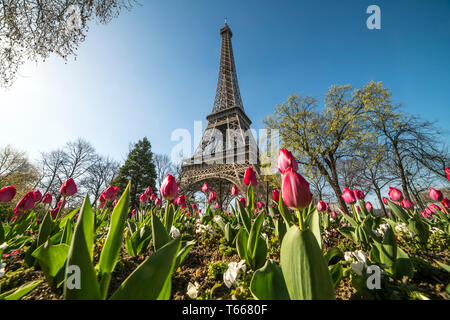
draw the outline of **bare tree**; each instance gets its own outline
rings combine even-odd
[[[169,156],[164,154],[154,154],[153,158],[154,166],[155,164],[156,178],[156,183],[158,188],[162,183],[167,174],[176,172],[176,168],[174,165],[170,160]]]
[[[124,9],[131,9],[137,2],[133,0],[47,0],[43,1],[39,0],[2,0],[0,4],[0,86],[7,87],[12,85],[19,67],[27,60],[38,61],[47,59],[51,54],[55,54],[66,60],[71,56],[75,56],[77,48],[85,40],[88,30],[88,22],[95,21],[105,24],[117,16]]]
[[[119,163],[107,157],[97,156],[94,162],[88,169],[80,184],[86,190],[90,196],[93,196],[94,207],[98,206],[97,205],[97,201],[102,191],[106,189],[111,183],[117,175],[119,171]]]

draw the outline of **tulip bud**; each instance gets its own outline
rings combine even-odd
[[[174,177],[170,174],[168,174],[161,185],[159,190],[162,197],[170,201],[176,198],[178,194],[178,186],[176,182]]]
[[[145,189],[144,193],[148,198],[153,192],[153,191],[151,187],[149,185],[146,190]]]
[[[160,198],[156,198],[155,201],[155,206],[161,206],[162,204],[162,202]]]
[[[272,191],[272,195],[273,201],[277,202],[278,204],[279,200],[279,191],[276,189]]]
[[[216,199],[216,194],[214,192],[210,192],[209,196],[208,197],[208,201],[211,205]]]
[[[220,204],[217,202],[216,201],[215,208],[217,211],[220,207]]]
[[[28,210],[30,210],[34,208],[35,206],[35,195],[34,191],[28,191],[27,194],[22,197],[18,202],[16,206],[17,212],[22,213]]]
[[[430,198],[434,201],[442,201],[443,197],[443,195],[441,191],[439,190],[433,189],[435,188],[430,188],[429,194]]]
[[[386,197],[383,197],[382,200],[385,205],[388,205],[388,202]]]
[[[180,207],[184,207],[186,204],[186,199],[185,195],[180,195],[176,200],[177,205],[182,206]]]
[[[281,174],[284,174],[285,172],[288,168],[292,168],[294,172],[295,171],[298,171],[298,165],[296,161],[291,152],[286,149],[280,149],[279,152],[277,160],[277,165],[279,170]]]
[[[403,195],[401,191],[395,188],[389,187],[389,191],[388,194],[391,200],[395,202],[401,201],[403,199]]]
[[[59,193],[64,197],[68,197],[73,195],[78,192],[77,187],[73,179],[71,178],[70,178],[64,182],[60,188]]]
[[[202,192],[204,193],[208,193],[209,191],[209,187],[207,183],[205,182],[202,187]]]
[[[150,199],[153,203],[155,201],[157,197],[156,196],[153,192],[150,197]]]
[[[237,200],[245,207],[246,207],[246,199],[243,197],[241,197]]]
[[[401,206],[405,209],[410,210],[408,209],[412,209],[414,208],[414,204],[409,200],[405,198],[401,202]]]
[[[148,198],[146,194],[144,193],[145,194],[141,194],[139,199],[140,201],[140,202],[144,203],[148,201]]]
[[[191,205],[193,211],[195,211],[193,212],[197,211],[197,207],[195,203],[193,205],[192,203],[192,207]]]
[[[325,202],[324,202],[321,200],[319,200],[316,206],[318,211],[320,211],[318,212],[324,211],[326,210],[326,206]]]
[[[47,204],[51,204],[52,200],[52,195],[50,193],[46,193],[48,194],[45,194],[42,200],[42,203]]]
[[[353,191],[355,198],[359,200],[363,200],[365,197],[364,193],[361,190],[355,189]]]
[[[347,188],[344,188],[342,195],[343,200],[348,204],[352,204],[356,203],[356,199],[353,192]]]
[[[238,193],[238,189],[236,185],[234,185],[231,189],[231,195],[236,196],[238,196],[239,192]]]
[[[300,210],[305,208],[311,203],[313,196],[310,190],[309,183],[298,173],[291,168],[288,168],[284,173],[281,183],[282,198],[284,202],[289,208],[294,209]]]
[[[13,186],[9,186],[1,189],[0,190],[0,202],[8,202],[12,200],[15,197],[16,193],[16,188]]]
[[[257,179],[254,171],[252,167],[250,165],[246,170],[244,177],[244,183],[247,187],[251,183],[254,187],[257,186]]]
[[[371,212],[373,210],[373,206],[372,206],[371,202],[366,202],[365,208],[366,206],[367,211]]]
[[[131,212],[132,217],[133,216],[136,215],[136,211],[137,213],[136,209],[133,209]]]
[[[102,194],[104,195],[104,199],[107,200],[111,200],[115,199],[118,191],[118,188],[114,186],[109,186]]]
[[[450,200],[447,198],[443,198],[442,203],[443,206],[447,209],[449,209],[450,207]]]
[[[35,202],[39,202],[42,198],[42,195],[40,191],[38,190],[34,190],[33,193],[34,191],[35,198]]]

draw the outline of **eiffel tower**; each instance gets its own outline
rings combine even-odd
[[[225,206],[230,200],[230,190],[233,185],[237,186],[241,194],[245,194],[247,188],[243,182],[243,177],[248,166],[252,166],[256,173],[258,180],[258,185],[255,191],[255,197],[267,202],[267,194],[261,174],[258,147],[250,128],[252,122],[245,113],[239,89],[231,40],[233,34],[225,18],[225,26],[219,31],[222,39],[217,87],[212,111],[207,117],[208,123],[199,144],[192,157],[184,160],[179,181],[181,191],[188,195],[201,190],[203,183],[207,182],[211,190],[215,192],[219,203]]]

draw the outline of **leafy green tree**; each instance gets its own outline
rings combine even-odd
[[[145,190],[149,186],[155,189],[155,185],[156,175],[155,166],[153,162],[153,154],[151,150],[151,143],[145,136],[143,139],[138,141],[133,147],[129,153],[127,159],[124,164],[119,170],[117,177],[113,180],[113,185],[119,188],[119,194],[125,190],[129,180],[131,180],[130,199],[132,208],[136,208],[139,204],[139,197]]]

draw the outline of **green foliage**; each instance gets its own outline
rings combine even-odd
[[[219,261],[215,262],[210,261],[209,263],[208,261],[208,275],[210,279],[219,279],[219,276],[224,274],[227,270],[228,266],[228,263],[223,261]]]
[[[153,162],[153,154],[151,150],[151,144],[148,139],[145,137],[134,144],[133,149],[130,151],[124,164],[120,169],[118,174],[112,183],[119,188],[119,192],[123,192],[130,180],[134,182],[133,183],[130,189],[130,207],[135,208],[139,207],[139,197],[149,185],[155,191],[155,185],[156,175],[155,166]]]

